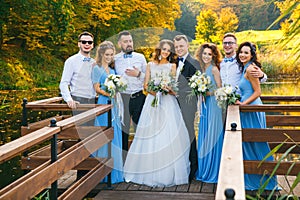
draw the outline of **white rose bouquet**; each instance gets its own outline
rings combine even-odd
[[[229,85],[226,85],[222,87],[217,89],[215,92],[215,96],[217,101],[218,106],[221,108],[225,109],[228,105],[232,105],[236,103],[235,102],[241,98],[240,95],[236,92],[238,88],[238,87],[233,88],[233,87]]]
[[[109,93],[109,94],[111,98],[115,97],[116,93],[119,92],[125,91],[127,87],[127,83],[126,79],[125,79],[121,76],[120,75],[110,74],[106,79],[104,83],[105,89],[106,92]]]
[[[161,95],[165,95],[169,93],[169,90],[166,88],[171,88],[174,92],[178,92],[177,83],[175,80],[170,74],[162,73],[160,74],[156,74],[153,79],[148,82],[148,92],[152,91],[157,93],[151,104],[153,107],[157,107],[158,106],[160,101]]]
[[[199,70],[190,78],[189,83],[188,83],[192,90],[191,95],[195,95],[197,96],[201,95],[205,97],[206,96],[206,92],[208,92],[211,87],[211,80],[209,76],[208,77],[205,73],[201,73]]]

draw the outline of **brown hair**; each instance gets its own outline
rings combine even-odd
[[[237,39],[234,33],[227,33],[223,36],[223,40],[228,37],[232,37],[236,40],[234,41],[237,41]]]
[[[220,52],[216,45],[212,43],[205,43],[198,47],[198,48],[195,53],[195,58],[198,60],[203,71],[205,71],[204,67],[204,63],[202,59],[202,55],[205,48],[208,48],[212,50],[212,64],[217,66],[220,71],[220,65],[222,57]]]
[[[168,44],[169,45],[171,49],[170,50],[170,54],[167,58],[167,60],[171,63],[176,63],[176,57],[174,44],[171,40],[165,39],[164,39],[160,41],[158,45],[155,49],[153,55],[153,60],[159,63],[160,61],[161,49],[162,49],[164,44]]]
[[[115,53],[115,48],[112,42],[108,41],[105,41],[103,42],[98,46],[95,60],[99,67],[103,66],[102,65],[102,58],[104,54],[107,49],[112,49]],[[114,60],[113,62],[109,64],[109,67],[113,69],[114,67]]]
[[[85,35],[87,36],[91,36],[93,40],[94,38],[94,37],[92,33],[85,31],[83,32],[80,34],[79,33],[78,40],[79,42],[81,38],[81,37]]]
[[[250,48],[250,52],[252,57],[251,56],[250,62],[252,62],[256,64],[259,68],[262,68],[262,66],[260,62],[259,62],[257,58],[256,45],[252,43],[247,41],[248,42],[243,42],[243,43],[239,45],[237,52],[237,54],[236,58],[240,68],[240,71],[243,72],[244,67],[242,62],[240,61],[239,56],[239,55],[241,51],[242,47],[247,46]]]
[[[184,40],[188,43],[189,42],[187,36],[185,35],[176,35],[173,40],[174,41],[180,41],[182,38]]]
[[[127,36],[132,34],[128,31],[126,30],[123,31],[118,34],[118,40],[119,42],[122,36]]]

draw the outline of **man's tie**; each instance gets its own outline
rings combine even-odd
[[[178,57],[178,62],[181,62],[179,61],[183,62],[184,58],[182,57]]]
[[[132,58],[132,54],[131,53],[129,54],[123,54],[123,56],[125,59],[128,58]]]
[[[233,62],[234,60],[234,58],[232,57],[228,58],[224,58],[224,62]]]
[[[84,57],[83,62],[88,62],[92,59],[90,57]]]

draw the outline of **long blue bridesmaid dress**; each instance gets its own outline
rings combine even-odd
[[[222,150],[224,135],[224,129],[222,117],[222,109],[217,106],[217,102],[214,96],[206,96],[205,101],[202,102],[201,109],[198,136],[198,170],[196,174],[196,180],[209,183],[217,183]],[[212,71],[213,66],[211,64],[207,69],[205,73],[210,77],[213,86],[210,90],[212,93],[217,87]]]
[[[111,154],[114,160],[114,167],[111,173],[112,183],[124,182],[123,175],[123,171],[122,148],[122,138],[121,123],[117,113],[118,113],[117,106],[113,106],[112,111],[112,125],[114,129],[114,138],[112,141],[112,149]],[[100,87],[104,90],[104,82],[108,75],[105,70],[105,69],[97,65],[93,68],[92,77],[93,84],[100,83]],[[109,114],[105,113],[96,117],[95,122],[95,126],[108,126],[108,115]],[[92,156],[97,157],[108,157],[108,144],[102,147],[93,153]],[[107,104],[110,99],[109,97],[105,96],[99,94],[97,104]],[[112,69],[110,69],[110,74],[115,74],[115,71]],[[115,105],[115,99],[111,99],[111,103]],[[107,182],[107,177],[105,177],[104,182]]]
[[[243,148],[243,160],[261,160],[271,151],[267,142],[243,142],[242,146]],[[264,112],[241,112],[240,114],[241,124],[242,128],[266,128],[266,118]],[[257,190],[266,180],[270,176],[264,175],[266,176],[254,174],[245,174],[245,190]],[[252,86],[249,80],[244,77],[247,67],[252,63],[247,63],[244,68],[242,76],[239,84],[239,88],[241,92],[241,103],[247,99],[252,95],[254,91]],[[265,189],[270,190],[277,186],[276,177],[273,177]],[[250,105],[262,105],[262,100],[258,97],[257,99],[250,103]],[[274,161],[273,157],[269,157],[266,161]]]

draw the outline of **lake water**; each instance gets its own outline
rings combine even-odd
[[[17,138],[20,136],[20,131],[22,115],[22,106],[23,98],[27,98],[28,102],[37,100],[42,99],[58,96],[59,92],[58,90],[36,89],[31,90],[23,91],[16,90],[6,91],[0,91],[0,145],[4,144]],[[0,188],[2,188],[18,178],[24,174],[25,172],[20,169],[20,157],[16,157],[0,165]],[[279,83],[270,83],[262,84],[262,95],[275,95],[296,96],[300,96],[300,82],[296,83],[286,83],[283,82]],[[28,121],[31,122],[37,121],[44,118],[48,116],[49,114],[41,112],[33,112],[28,115]],[[51,116],[56,113],[50,113]]]

